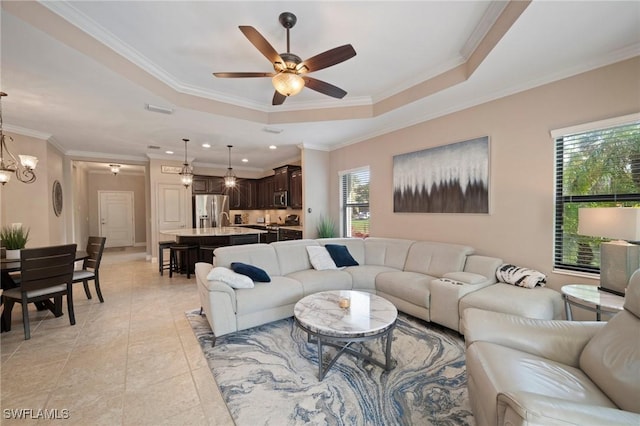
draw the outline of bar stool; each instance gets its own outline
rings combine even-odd
[[[159,270],[160,275],[163,276],[163,271],[170,268],[170,260],[169,258],[165,264],[164,257],[164,250],[169,249],[171,245],[175,244],[175,241],[171,240],[167,241],[163,241],[159,242],[158,258]]]
[[[194,251],[196,252],[196,257],[193,258],[194,261],[197,260],[197,254],[198,246],[196,245],[181,245],[175,244],[170,247],[170,265],[169,269],[170,277],[171,278],[174,271],[180,273],[182,268],[186,269],[187,278],[190,279],[191,267],[191,252]],[[178,262],[178,253],[181,253],[180,257],[181,263]]]
[[[220,246],[200,246],[199,249],[199,261],[210,263],[213,263],[213,251],[219,247],[222,247]]]

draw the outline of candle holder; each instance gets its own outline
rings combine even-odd
[[[341,298],[340,298],[338,303],[341,309],[348,309],[350,306],[350,298],[343,297]]]

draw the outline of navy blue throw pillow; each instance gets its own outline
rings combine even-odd
[[[239,262],[232,262],[231,265],[231,269],[235,272],[247,276],[256,282],[270,282],[271,280],[268,274],[262,269],[255,266]]]
[[[326,248],[337,267],[354,266],[358,266],[359,264],[351,255],[348,250],[346,246],[342,245],[330,244],[326,244],[325,247]]]

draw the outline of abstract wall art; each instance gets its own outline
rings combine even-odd
[[[489,136],[474,139],[399,155],[393,156],[393,182],[394,212],[459,213],[489,213]]]

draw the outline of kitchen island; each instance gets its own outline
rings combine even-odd
[[[264,230],[252,229],[244,227],[228,226],[229,227],[216,227],[198,228],[167,230],[161,231],[162,234],[176,237],[176,243],[188,245],[197,245],[199,248],[199,260],[212,263],[212,250],[218,247],[233,245],[251,244],[260,242],[260,234],[267,233]]]

